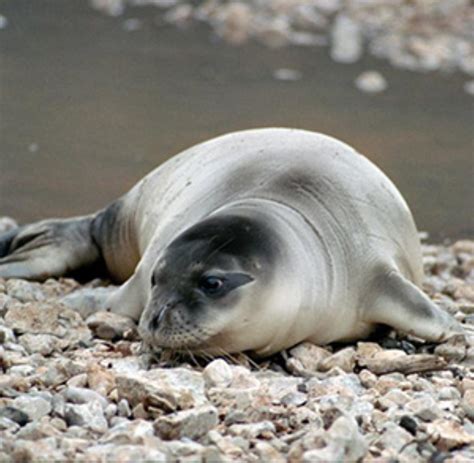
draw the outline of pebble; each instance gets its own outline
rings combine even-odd
[[[277,69],[273,72],[273,76],[276,80],[285,81],[296,81],[301,80],[303,74],[299,71],[294,69],[283,68],[279,68],[281,69]]]
[[[422,397],[416,398],[405,404],[404,410],[412,413],[416,416],[425,421],[432,421],[441,416],[442,412],[438,406],[436,400],[432,396],[424,395]]]
[[[154,436],[154,427],[152,422],[139,419],[134,421],[124,420],[126,421],[121,421],[116,425],[110,428],[101,438],[101,442],[106,443],[114,443],[118,445],[132,444],[139,445],[145,444],[147,438]]]
[[[24,347],[29,354],[38,353],[44,356],[49,356],[55,351],[61,350],[61,343],[58,337],[48,334],[31,333],[27,333],[20,336],[19,340],[20,344]]]
[[[78,405],[66,404],[65,411],[65,419],[69,426],[78,426],[91,431],[99,433],[104,433],[108,428],[107,420],[106,420],[101,403],[96,400],[94,400],[88,403]]]
[[[87,318],[86,323],[89,328],[97,338],[113,341],[117,341],[125,337],[132,338],[135,336],[136,330],[136,324],[130,318],[109,312],[100,311],[91,315]]]
[[[354,347],[347,347],[337,352],[322,360],[319,365],[319,369],[322,371],[328,371],[335,367],[339,367],[342,371],[347,372],[352,372],[354,368],[356,355]]]
[[[374,71],[366,71],[361,74],[356,78],[355,83],[356,87],[363,92],[368,93],[375,94],[380,93],[387,89],[387,81],[380,72]]]
[[[3,421],[3,426],[6,428],[10,426],[9,422],[13,422],[19,424],[17,425],[24,426],[30,419],[30,415],[24,411],[20,409],[13,406],[8,406],[0,408],[0,416]]]
[[[427,425],[428,434],[432,436],[433,441],[435,441],[438,448],[444,452],[463,445],[474,445],[474,435],[466,431],[459,423],[449,420],[439,419]]]
[[[216,359],[207,365],[203,371],[203,377],[206,387],[226,387],[230,385],[233,379],[233,375],[232,368],[222,359]]]
[[[9,217],[0,217],[0,233],[3,233],[14,228],[18,227],[18,225],[16,221]],[[1,15],[0,16],[0,29],[4,28],[7,24],[7,20],[5,16]]]
[[[362,43],[362,32],[359,24],[350,17],[343,14],[339,14],[334,22],[331,33],[331,57],[334,61],[342,63],[353,63],[359,60],[363,52]]]
[[[254,439],[260,437],[267,437],[270,435],[275,433],[276,431],[275,425],[269,421],[263,421],[259,423],[245,424],[234,424],[229,427],[229,433],[235,436],[243,437],[246,439]]]
[[[147,461],[159,463],[164,463],[169,461],[164,453],[154,448],[148,446],[138,445],[128,445],[103,444],[90,447],[83,454],[79,454],[79,458],[75,461],[79,463],[102,462],[136,462]]]
[[[118,412],[119,416],[126,417],[126,418],[130,417],[131,413],[132,413],[128,401],[125,399],[121,399],[118,404]]]
[[[0,344],[12,343],[16,340],[15,336],[13,332],[10,328],[3,326],[0,325]]]
[[[4,317],[11,305],[14,300],[14,299],[7,295],[0,292],[0,317]]]
[[[97,392],[93,390],[85,388],[79,387],[75,387],[69,386],[61,391],[61,395],[66,400],[64,401],[76,404],[86,404],[90,402],[95,401],[99,402],[104,410],[108,406],[108,402],[106,398]]]
[[[181,411],[168,415],[160,417],[154,422],[154,427],[155,431],[159,437],[166,440],[170,440],[186,438],[195,440],[203,436],[218,424],[218,412],[216,408],[212,406],[203,406],[187,410]]]
[[[51,402],[41,397],[32,395],[23,395],[13,400],[11,406],[14,408],[24,413],[28,416],[29,421],[37,420],[42,417],[49,414],[51,412],[52,408]]]
[[[120,399],[125,398],[133,408],[138,404],[146,402],[150,406],[169,412],[179,409],[186,409],[196,406],[207,404],[208,402],[205,392],[204,381],[200,373],[181,368],[177,368],[172,370],[153,370],[132,375],[118,375],[116,378],[118,394]]]
[[[468,389],[464,394],[461,402],[461,406],[465,412],[468,417],[472,420],[474,420],[474,389]]]
[[[25,280],[11,279],[6,281],[6,290],[8,295],[12,298],[16,299],[21,302],[42,301],[46,298],[38,283],[32,283]]]
[[[297,374],[313,373],[319,371],[319,366],[324,359],[328,358],[332,354],[328,350],[310,343],[304,342],[289,350],[290,357],[286,363],[289,370]]]

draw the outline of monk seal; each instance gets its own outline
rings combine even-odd
[[[428,340],[439,341],[464,330],[461,325],[432,302],[420,289],[423,274],[419,239],[414,221],[406,203],[392,182],[368,159],[343,142],[322,134],[297,129],[267,128],[231,133],[197,145],[175,156],[139,181],[127,194],[95,214],[63,220],[48,220],[20,227],[0,236],[0,277],[38,280],[102,266],[115,281],[123,283],[105,302],[109,310],[139,320],[139,328],[145,342],[153,346],[207,352],[252,351],[263,357],[306,340],[319,344],[364,338],[380,323]]]

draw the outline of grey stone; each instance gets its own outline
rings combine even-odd
[[[36,420],[50,413],[52,409],[52,406],[50,401],[38,396],[28,395],[25,394],[13,400],[12,407],[22,411],[27,415],[30,421]]]
[[[96,445],[88,448],[83,455],[78,455],[77,462],[89,463],[90,462],[133,462],[148,461],[157,463],[162,462],[164,463],[168,461],[166,455],[162,452],[152,447],[141,445],[125,445],[107,444],[105,445]]]
[[[1,317],[5,316],[5,315],[10,307],[14,304],[14,299],[9,296],[5,294],[0,292],[0,315]]]
[[[405,405],[405,410],[412,413],[416,416],[425,421],[431,421],[441,416],[442,413],[435,400],[431,395],[424,394],[423,395],[412,400]]]
[[[307,342],[303,342],[289,351],[290,357],[287,361],[287,368],[291,371],[297,374],[301,373],[318,371],[320,363],[332,354],[329,351],[313,344]]]
[[[27,303],[23,305],[15,305],[9,309],[5,317],[6,324],[16,333],[48,334],[53,335],[71,342],[84,341],[90,339],[91,333],[77,313],[57,303],[45,302],[38,302],[36,303]]]
[[[158,369],[145,372],[141,371],[134,374],[121,374],[117,375],[116,380],[119,399],[126,398],[132,408],[136,405],[145,401],[155,408],[171,411],[190,408],[196,406],[203,405],[208,403],[205,393],[204,381],[200,373],[182,368],[168,369]]]
[[[16,337],[11,329],[5,326],[0,326],[0,344],[2,344],[11,343],[16,341]],[[1,300],[0,303],[1,305]]]
[[[9,375],[15,376],[28,377],[34,374],[35,370],[35,367],[31,365],[28,365],[24,364],[26,365],[16,365],[11,367],[8,371]]]
[[[2,420],[6,420],[8,421],[3,421],[4,425],[8,427],[8,422],[14,422],[21,426],[23,426],[30,420],[30,416],[25,412],[19,409],[12,406],[7,406],[0,408],[0,416]]]
[[[17,439],[14,444],[13,455],[14,457],[18,456],[20,458],[14,458],[15,461],[35,462],[47,459],[49,461],[64,461],[65,457],[62,451],[57,448],[57,441],[56,437],[49,437],[36,440]]]
[[[266,437],[272,434],[275,434],[276,430],[275,426],[272,422],[268,421],[263,421],[259,423],[243,424],[235,424],[229,427],[229,432],[230,434],[243,437],[246,439],[251,439],[264,436]]]
[[[5,416],[3,416],[4,410],[5,409],[0,409],[0,433],[2,433],[2,431],[8,431],[16,434],[20,428],[20,424],[14,420],[9,418]],[[0,459],[0,461],[4,461],[1,458]]]
[[[118,404],[118,415],[124,417],[129,417],[131,414],[132,413],[128,402],[126,399],[121,399]]]
[[[27,424],[16,434],[16,438],[21,439],[33,440],[37,440],[49,437],[57,437],[61,435],[60,431],[49,423],[39,420]]]
[[[368,446],[362,435],[360,433],[356,422],[352,417],[342,416],[335,421],[327,432],[329,440],[329,446],[341,449],[343,449],[345,459],[349,461],[356,461],[364,456]]]
[[[136,336],[136,325],[133,320],[128,317],[122,316],[111,312],[99,311],[89,316],[86,321],[87,325],[96,337],[107,340],[117,340],[125,337],[132,338]]]
[[[322,371],[327,371],[333,368],[337,367],[341,368],[345,372],[352,372],[354,368],[356,355],[354,347],[347,347],[337,352],[322,360],[319,365],[319,369]]]
[[[226,387],[230,385],[233,379],[233,373],[232,369],[227,362],[222,359],[215,359],[205,367],[202,373],[204,381],[207,387]]]
[[[117,405],[114,403],[109,403],[106,408],[105,407],[104,413],[107,419],[109,420],[117,414]]]
[[[94,432],[103,433],[107,431],[108,427],[107,421],[104,415],[102,407],[99,401],[94,400],[88,403],[78,405],[66,404],[65,411],[65,418],[69,426],[76,425]]]
[[[290,392],[281,398],[281,403],[287,406],[294,406],[298,407],[304,405],[307,401],[307,395],[298,391],[294,391],[296,392]]]
[[[125,420],[119,423],[108,430],[106,434],[103,435],[100,441],[104,443],[114,443],[120,445],[132,444],[139,445],[146,443],[146,438],[154,436],[154,427],[152,422],[139,419],[138,420],[132,421]]]
[[[38,283],[32,283],[25,280],[15,279],[9,279],[6,283],[6,289],[9,296],[21,302],[41,301],[45,301],[45,296]]]
[[[29,354],[38,353],[44,356],[49,356],[55,351],[61,350],[61,343],[59,338],[55,336],[48,334],[35,334],[27,333],[20,336],[19,341]]]
[[[458,400],[462,397],[461,396],[460,392],[454,387],[443,387],[439,390],[438,395],[438,399],[441,400]]]
[[[93,390],[85,388],[75,387],[67,387],[60,393],[68,403],[69,402],[76,404],[86,404],[90,402],[95,401],[99,402],[103,410],[105,410],[109,403],[105,397]]]
[[[197,439],[203,436],[218,424],[218,413],[216,408],[212,406],[202,406],[187,410],[181,411],[168,415],[160,417],[154,422],[154,427],[158,436],[167,440],[186,438],[193,439]]]
[[[380,437],[376,439],[375,446],[385,449],[391,449],[396,452],[400,452],[403,447],[413,440],[413,436],[404,429],[392,422],[387,422],[383,427],[382,433]]]

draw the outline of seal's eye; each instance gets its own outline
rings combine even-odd
[[[219,293],[224,286],[224,282],[221,278],[214,276],[207,276],[201,278],[199,282],[199,288],[207,294],[211,294],[213,295]]]

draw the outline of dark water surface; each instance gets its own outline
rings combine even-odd
[[[21,221],[30,221],[51,216],[69,216],[94,211],[126,191],[143,175],[173,154],[197,142],[228,131],[259,126],[293,126],[325,132],[352,144],[380,166],[395,182],[409,203],[420,229],[429,231],[433,239],[474,237],[474,216],[473,99],[462,90],[465,75],[419,74],[396,70],[381,62],[368,58],[355,65],[339,65],[331,62],[325,49],[288,48],[280,50],[270,50],[256,44],[235,48],[212,40],[207,29],[198,27],[182,31],[156,24],[157,9],[144,8],[129,10],[124,18],[108,18],[90,9],[84,0],[3,0],[0,4],[0,13],[8,18],[8,27],[0,31],[0,215],[10,215]],[[388,78],[389,88],[383,95],[370,96],[357,91],[352,83],[356,75],[368,69],[378,69]],[[304,73],[299,82],[281,82],[273,79],[272,72],[279,68],[294,68]],[[133,32],[125,31],[122,23],[126,16],[143,18],[143,28]]]

